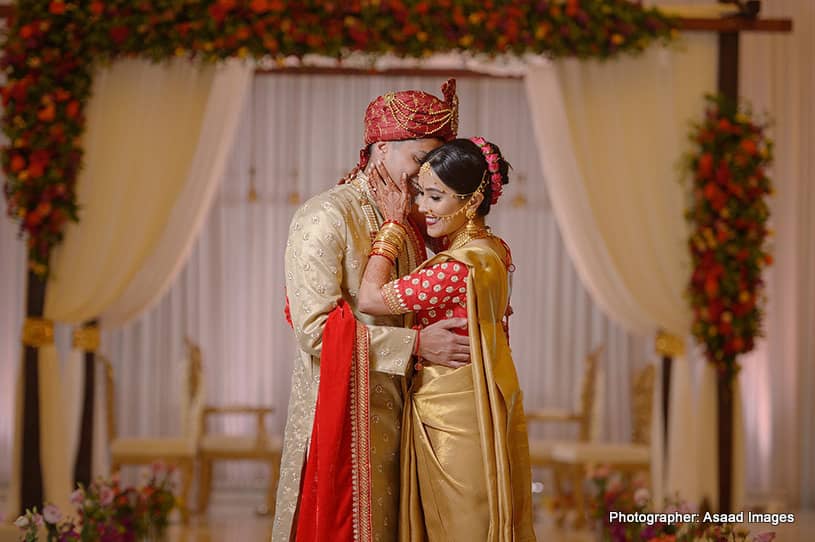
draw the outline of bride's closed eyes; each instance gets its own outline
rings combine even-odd
[[[414,200],[421,196],[422,196],[426,193],[418,182],[413,182],[412,187],[415,194]],[[431,188],[432,189],[427,190],[431,193],[429,196],[431,200],[436,201],[440,201],[441,199],[440,195],[436,195],[439,193],[437,189]]]

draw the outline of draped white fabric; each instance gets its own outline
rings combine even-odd
[[[752,102],[756,111],[768,111],[774,121],[771,133],[776,143],[776,158],[772,173],[777,192],[771,201],[775,264],[767,272],[768,297],[766,338],[750,356],[745,357],[742,377],[747,425],[752,434],[746,451],[747,487],[769,499],[815,507],[815,395],[811,392],[815,379],[815,236],[815,158],[812,151],[815,140],[815,110],[812,99],[815,94],[815,66],[812,59],[815,48],[815,3],[805,0],[776,0],[762,3],[765,16],[793,18],[794,32],[788,35],[748,35],[742,39],[741,94]]]
[[[45,316],[54,320],[78,324],[110,308],[114,318],[125,318],[141,311],[169,284],[188,253],[220,181],[253,66],[234,62],[216,67],[203,67],[178,60],[161,66],[144,61],[124,60],[99,71],[94,79],[94,93],[88,108],[88,125],[84,142],[87,155],[78,185],[78,197],[82,211],[82,222],[67,229],[65,242],[52,256],[53,276],[47,290]],[[56,345],[40,348],[40,394],[43,479],[46,499],[67,508],[81,409],[83,363],[81,352],[72,352],[61,375]],[[97,417],[100,427],[104,426],[101,415]]]
[[[172,209],[185,184],[190,164],[196,149],[214,73],[211,67],[202,69],[180,60],[170,65],[157,65],[134,59],[115,63],[109,68],[99,70],[94,76],[94,93],[87,110],[88,124],[83,141],[86,151],[85,163],[77,187],[77,197],[82,209],[81,223],[67,226],[64,242],[52,254],[53,277],[49,281],[45,312],[48,317],[60,321],[76,323],[99,315],[118,299],[153,251],[166,225]]]
[[[529,69],[526,83],[544,177],[571,259],[588,290],[608,315],[633,333],[652,335],[660,328],[683,337],[690,329],[690,310],[683,295],[690,272],[686,243],[688,230],[683,216],[685,197],[677,172],[678,161],[685,150],[688,125],[704,108],[704,95],[716,89],[716,36],[702,35],[687,37],[682,48],[652,48],[641,56],[606,62],[567,60]],[[693,399],[690,368],[684,357],[678,357],[672,377],[669,442],[658,442],[664,433],[656,422],[653,436],[655,465],[660,469],[663,446],[668,450],[666,492],[677,492],[694,503],[710,490],[701,488],[709,473],[696,477],[699,463],[710,466],[715,440],[697,439],[698,433],[709,434],[711,417],[701,416],[686,407]],[[655,494],[662,495],[660,470],[653,478]],[[695,443],[707,445],[698,458]]]
[[[0,218],[0,486],[10,483],[12,465],[19,463],[13,460],[13,446],[17,389],[17,373],[21,358],[21,332],[25,311],[25,287],[26,281],[25,244],[17,235],[17,225],[13,223],[5,215]],[[13,486],[9,491],[9,497],[16,496],[18,492]]]
[[[252,64],[241,61],[231,60],[215,67],[215,74],[208,95],[194,153],[188,164],[183,185],[174,202],[159,240],[125,290],[102,314],[102,327],[114,327],[124,324],[158,301],[181,270],[188,257],[202,227],[221,180],[249,89],[253,70]],[[156,163],[164,163],[159,158]]]

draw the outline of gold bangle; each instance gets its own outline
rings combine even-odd
[[[406,234],[408,229],[401,223],[393,220],[389,220],[384,223],[381,229],[389,229],[398,230]]]
[[[378,239],[388,239],[394,241],[398,245],[402,244],[407,234],[407,229],[402,225],[396,222],[386,222],[380,229],[376,237]]]
[[[402,239],[407,236],[407,231],[404,226],[394,223],[389,223],[384,226],[380,231],[384,232],[389,235]]]
[[[373,245],[382,245],[390,247],[397,251],[399,251],[402,245],[392,238],[388,237],[384,237],[380,238],[379,237],[374,240]]]
[[[398,256],[400,252],[400,247],[392,242],[385,240],[377,240],[372,244],[372,249],[386,251],[393,254],[394,258]]]
[[[400,248],[403,243],[403,238],[389,231],[380,231],[375,238],[373,242],[386,242],[395,246]]]

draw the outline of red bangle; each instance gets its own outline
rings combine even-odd
[[[390,255],[382,251],[374,249],[368,254],[369,258],[373,256],[380,256],[388,260],[391,265],[395,265],[395,259]]]
[[[417,357],[417,361],[414,365],[414,371],[420,371],[423,369],[422,358],[418,355],[419,351],[421,334],[421,326],[416,325],[411,328],[417,331],[413,355]]]

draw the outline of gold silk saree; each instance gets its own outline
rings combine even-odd
[[[457,370],[432,364],[415,373],[403,414],[400,519],[400,541],[405,542],[436,542],[473,541],[510,542],[535,540],[531,500],[531,476],[527,432],[520,387],[502,320],[508,301],[508,277],[499,242],[493,239],[494,250],[478,245],[440,253],[421,265],[419,269],[453,259],[468,265],[467,292],[468,327],[471,349],[471,364]]]

